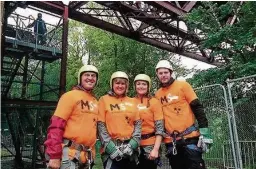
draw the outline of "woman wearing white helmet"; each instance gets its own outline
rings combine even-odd
[[[80,68],[78,75],[78,82],[77,86],[70,91],[62,95],[59,101],[56,109],[51,119],[51,123],[48,129],[47,138],[46,142],[44,143],[46,147],[46,156],[49,161],[48,168],[55,169],[64,169],[68,168],[73,169],[83,169],[87,167],[92,164],[93,159],[95,153],[90,150],[94,150],[94,146],[96,141],[96,137],[98,114],[98,102],[94,96],[93,97],[92,91],[96,85],[98,80],[98,71],[96,67],[92,65],[85,65]]]
[[[160,155],[159,151],[161,143],[164,130],[163,117],[163,113],[161,107],[161,103],[155,98],[150,96],[151,80],[149,76],[145,74],[138,74],[134,80],[134,84],[136,92],[136,96],[135,98],[139,114],[142,121],[142,130],[140,146],[141,153],[140,153],[138,169],[156,169],[158,164],[160,166]]]
[[[124,72],[118,71],[113,73],[110,80],[110,84],[111,90],[108,94],[101,97],[99,101],[99,112],[98,131],[101,142],[103,146],[102,149],[102,158],[103,164],[105,169],[125,169],[136,168],[138,160],[138,148],[140,140],[141,130],[141,122],[135,105],[134,100],[126,95],[128,91],[129,85],[129,80],[127,74]]]

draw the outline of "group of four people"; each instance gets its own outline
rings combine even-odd
[[[210,135],[208,127],[208,122],[202,107],[193,89],[187,82],[174,80],[172,76],[173,69],[169,61],[165,60],[160,60],[156,66],[156,73],[161,85],[160,89],[156,92],[154,97],[150,95],[150,91],[152,83],[150,77],[144,74],[140,74],[135,77],[133,84],[137,95],[133,98],[127,96],[129,85],[129,78],[125,72],[118,71],[112,74],[110,81],[110,86],[111,90],[97,101],[92,92],[98,81],[98,71],[96,67],[92,65],[85,65],[79,70],[78,77],[78,85],[68,92],[62,95],[60,99],[48,129],[47,139],[45,143],[46,149],[46,155],[49,160],[48,167],[52,169],[76,169],[91,168],[95,154],[95,143],[98,135],[101,142],[101,155],[104,169],[156,169],[160,162],[160,146],[163,140],[166,147],[166,154],[172,169],[206,169],[205,164],[202,158],[202,154],[206,144],[205,145],[199,137],[208,139]],[[197,119],[199,130],[195,125]]]

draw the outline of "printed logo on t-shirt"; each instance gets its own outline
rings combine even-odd
[[[148,109],[148,107],[142,104],[138,104],[137,106],[138,110],[143,110]]]
[[[180,98],[177,96],[173,95],[170,93],[167,94],[169,95],[160,98],[161,103],[163,104],[164,102],[169,103],[170,103],[174,100],[178,100]]]
[[[97,104],[91,101],[86,101],[82,100],[80,101],[82,112],[83,113],[88,113],[88,111],[92,113],[94,113],[96,108],[97,108]]]
[[[113,111],[113,110],[126,111],[127,110],[127,106],[133,106],[133,104],[128,102],[123,102],[125,103],[115,104],[110,104],[109,107],[110,105],[110,110]]]

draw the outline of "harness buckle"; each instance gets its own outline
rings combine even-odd
[[[122,159],[122,157],[120,156],[118,156],[114,159],[117,161],[121,161]]]
[[[120,147],[121,146],[123,145],[124,141],[120,139],[116,139],[115,142],[116,142],[116,146]]]

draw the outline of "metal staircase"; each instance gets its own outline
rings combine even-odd
[[[1,70],[1,95],[2,99],[4,99],[6,98],[14,80],[15,76],[22,76],[23,74],[19,72],[18,71],[22,61],[23,57],[10,57],[4,56],[3,58]]]

